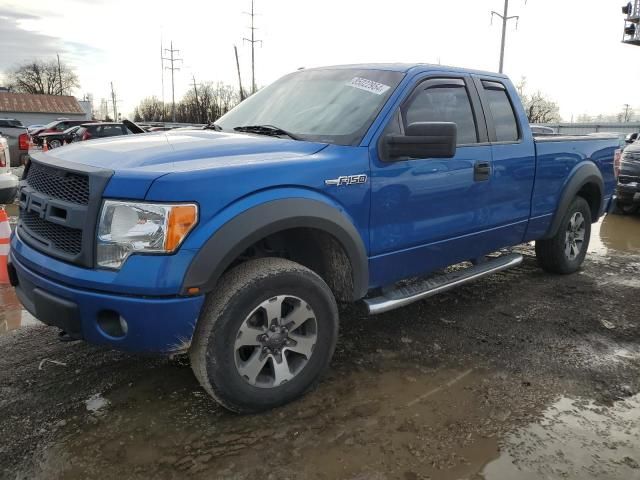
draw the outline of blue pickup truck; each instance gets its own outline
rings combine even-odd
[[[24,307],[46,324],[60,327],[64,339],[78,339],[136,352],[189,353],[194,373],[207,391],[227,409],[253,413],[289,402],[311,388],[329,364],[338,338],[338,302],[359,302],[371,314],[379,314],[520,263],[523,258],[507,248],[535,240],[538,261],[546,271],[565,274],[579,270],[587,250],[592,225],[610,206],[615,184],[613,163],[618,144],[616,136],[550,136],[534,139],[513,84],[503,75],[434,65],[374,64],[299,70],[261,90],[203,130],[180,130],[84,142],[32,155],[19,186],[20,219],[11,241],[9,276]]]

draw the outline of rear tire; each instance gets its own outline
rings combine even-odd
[[[208,393],[225,408],[238,413],[252,413],[277,407],[297,398],[313,387],[328,367],[336,345],[338,330],[338,309],[331,290],[317,274],[303,266],[288,260],[277,258],[263,258],[245,262],[226,273],[220,280],[219,289],[208,295],[197,325],[189,355],[195,376]]]
[[[536,241],[535,249],[537,258],[540,265],[545,271],[562,274],[568,274],[577,271],[583,262],[588,248],[591,230],[591,208],[585,199],[578,196],[572,202],[563,217],[557,232],[552,238]]]

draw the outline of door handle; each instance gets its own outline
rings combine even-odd
[[[491,173],[491,167],[490,162],[486,161],[477,161],[474,166],[474,181],[484,181],[489,180]]]

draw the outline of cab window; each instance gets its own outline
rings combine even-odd
[[[459,79],[439,79],[435,80],[428,80],[421,85],[417,89],[404,107],[404,127],[415,122],[454,122],[457,126],[457,145],[478,143],[477,130],[469,96],[463,80]]]

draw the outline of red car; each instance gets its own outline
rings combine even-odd
[[[31,133],[31,136],[34,137],[42,133],[47,133],[62,132],[70,128],[70,127],[80,125],[88,122],[86,119],[82,120],[77,120],[61,119],[52,122],[48,124],[43,128],[37,130]]]

